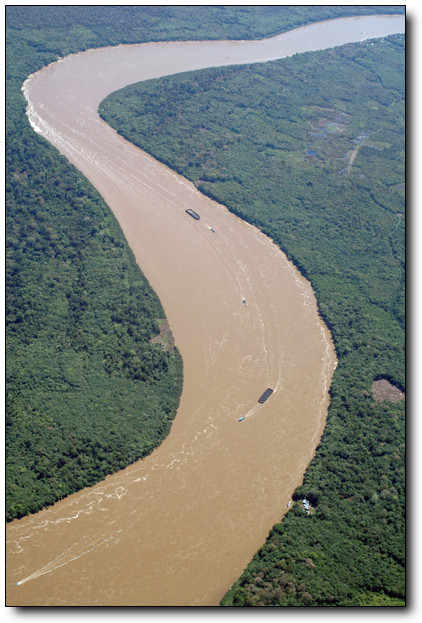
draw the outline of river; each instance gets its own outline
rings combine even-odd
[[[265,41],[154,43],[98,49],[67,57],[29,77],[24,86],[31,125],[78,167],[100,192],[116,216],[139,265],[160,298],[184,362],[184,385],[180,407],[168,438],[150,456],[43,511],[6,526],[6,605],[62,606],[215,606],[266,538],[270,527],[282,518],[293,490],[300,484],[322,434],[328,406],[328,391],[336,361],[329,333],[319,317],[312,289],[276,246],[258,230],[229,214],[226,208],[199,194],[193,185],[118,136],[97,114],[98,103],[110,92],[137,81],[200,68],[268,60],[404,31],[404,17],[364,17],[337,20],[304,27]],[[276,391],[264,405],[256,401],[267,386]],[[189,206],[202,216],[197,222],[184,212]]]

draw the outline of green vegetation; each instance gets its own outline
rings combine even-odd
[[[23,45],[29,45],[35,53],[53,52],[62,55],[94,47],[152,41],[214,39],[250,39],[274,36],[280,33],[309,23],[342,17],[379,14],[404,14],[405,6],[242,6],[80,6],[7,6],[6,24],[9,34],[16,34]]]
[[[264,65],[175,77],[164,97],[163,115],[153,127],[155,143],[143,146],[197,182],[197,186],[270,234],[312,282],[323,315],[332,332],[339,357],[326,432],[295,499],[307,495],[314,505],[309,515],[296,502],[281,524],[274,525],[267,542],[223,600],[222,605],[403,605],[404,560],[404,404],[376,403],[371,396],[371,380],[385,377],[404,389],[404,361],[403,78],[403,40],[393,39]],[[309,22],[355,14],[402,13],[404,6],[202,7],[10,6],[6,8],[6,39],[7,361],[7,519],[22,516],[100,479],[150,451],[167,433],[181,393],[181,360],[164,336],[155,344],[164,313],[137,266],[117,224],[98,194],[58,153],[28,126],[21,86],[27,76],[60,56],[98,46],[166,39],[245,38],[269,36]],[[129,116],[138,115],[137,138],[143,141],[142,126],[156,122],[154,107],[147,101],[162,85],[148,84]],[[353,164],[343,152],[355,149],[360,141]],[[184,120],[183,105],[195,107]],[[184,131],[177,137],[179,124],[189,122]],[[163,135],[159,127],[168,116]]]
[[[177,409],[182,388],[182,359],[171,341],[157,341],[164,315],[162,306],[139,269],[116,221],[99,195],[86,180],[29,127],[25,114],[25,103],[19,87],[34,68],[53,58],[50,52],[33,52],[14,31],[9,31],[7,82],[6,276],[7,280],[6,302],[7,358],[6,391],[6,519],[10,520],[38,510],[82,488],[97,482],[106,476],[149,454],[168,434]]]
[[[182,361],[167,331],[157,340],[164,313],[159,302],[136,265],[117,222],[92,187],[47,143],[32,131],[25,116],[26,103],[20,88],[26,77],[57,58],[92,47],[170,39],[251,38],[271,35],[312,21],[362,13],[403,12],[392,7],[248,7],[22,6],[6,6],[6,286],[6,348],[7,366],[6,389],[6,516],[8,520],[36,511],[149,453],[167,434],[176,411],[182,384]]]
[[[131,86],[108,97],[100,106],[101,115],[124,136],[193,181],[199,189],[270,235],[311,282],[318,299],[320,311],[332,333],[339,361],[331,389],[331,401],[325,433],[301,486],[294,494],[294,504],[281,523],[274,526],[266,543],[220,603],[224,606],[299,606],[404,605],[404,441],[404,402],[377,402],[372,395],[372,381],[384,377],[401,389],[405,389],[404,282],[404,36],[396,36],[260,65],[223,68],[178,75]],[[305,497],[312,503],[309,514],[300,504]]]
[[[159,320],[164,314],[162,307],[138,268],[114,218],[92,188],[63,161],[55,162],[50,158],[50,149],[41,144],[21,146],[15,143],[16,150],[32,153],[31,166],[21,167],[21,157],[9,159],[7,234],[7,377],[6,381],[7,515],[9,519],[34,511],[98,480],[148,454],[168,433],[177,408],[182,386],[181,360],[177,350],[173,353],[150,341],[159,333]]]

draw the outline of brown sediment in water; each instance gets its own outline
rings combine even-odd
[[[135,81],[194,68],[266,59],[304,50],[299,45],[327,47],[327,26],[304,38],[301,30],[287,35],[288,51],[274,40],[257,54],[253,43],[153,44],[98,50],[70,57],[35,74],[25,85],[31,123],[92,181],[116,216],[142,270],[161,299],[177,346],[184,360],[184,387],[178,414],[167,439],[149,457],[35,515],[11,523],[7,528],[7,571],[6,596],[8,605],[79,606],[215,606],[264,540],[270,527],[281,518],[293,490],[300,482],[322,433],[328,404],[328,389],[336,361],[330,337],[318,314],[316,301],[309,285],[270,240],[214,202],[200,195],[194,186],[119,137],[97,117],[97,106],[107,93]],[[270,400],[261,406],[256,402],[265,387],[275,388]],[[188,206],[202,217],[197,222],[185,213]],[[339,25],[332,31],[334,45],[338,44]],[[359,21],[355,39],[367,22]]]

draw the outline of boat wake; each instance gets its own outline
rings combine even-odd
[[[15,586],[20,586],[43,575],[50,573],[61,567],[62,567],[78,559],[113,539],[115,535],[108,535],[108,536],[96,539],[85,549],[77,553],[79,543],[73,546],[39,569],[23,579],[16,582]]]

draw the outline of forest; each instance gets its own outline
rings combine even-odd
[[[145,82],[112,94],[99,106],[102,117],[125,137],[194,182],[199,189],[269,235],[312,283],[322,315],[332,334],[339,362],[333,379],[327,426],[315,458],[307,470],[303,486],[293,494],[295,503],[283,521],[273,529],[266,544],[222,601],[224,606],[313,605],[399,605],[404,596],[404,441],[404,402],[377,401],[372,386],[382,378],[404,393],[405,383],[404,299],[405,295],[404,144],[405,95],[404,90],[404,36],[396,36],[257,65],[212,69]],[[303,510],[303,498],[312,503],[312,513]]]
[[[270,235],[313,285],[321,314],[332,333],[339,362],[333,381],[326,431],[288,513],[271,531],[266,542],[221,602],[221,606],[403,606],[405,595],[405,402],[380,401],[374,397],[373,384],[384,378],[404,394],[405,385],[404,37],[397,36],[261,65],[196,72],[134,86],[111,96],[101,106],[101,115],[127,138],[193,181],[198,188]],[[8,520],[36,511],[149,453],[169,433],[182,388],[182,360],[177,350],[153,342],[165,317],[161,305],[135,262],[117,222],[91,185],[28,125],[21,85],[29,74],[62,55],[98,46],[168,39],[265,37],[313,21],[354,14],[403,12],[403,7],[16,7],[6,9],[6,441],[7,445],[6,502]]]

